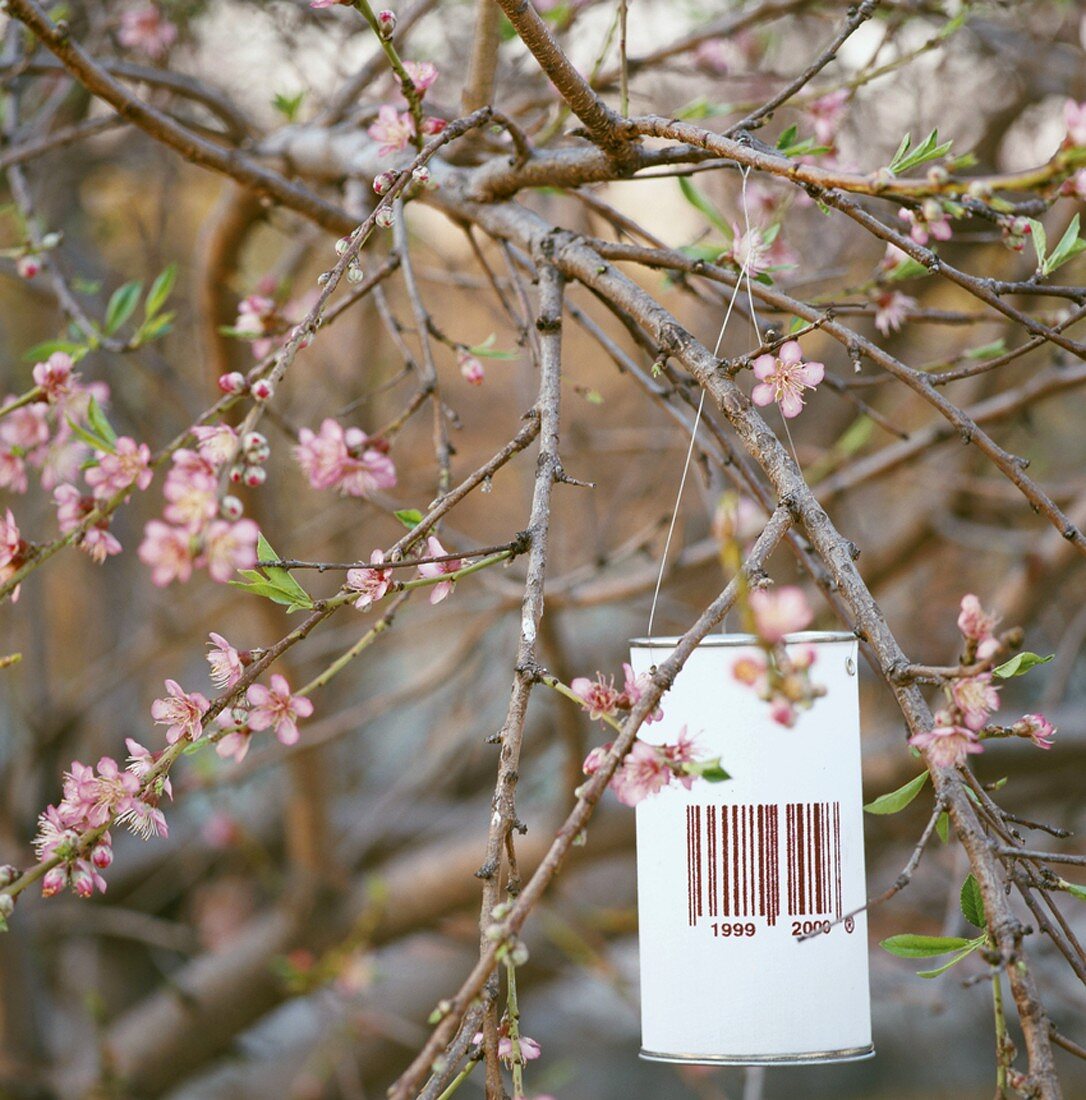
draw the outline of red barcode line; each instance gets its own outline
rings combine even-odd
[[[787,892],[788,912],[792,917],[834,913],[838,918],[841,914],[841,872],[840,805],[836,803],[793,804],[786,806]]]

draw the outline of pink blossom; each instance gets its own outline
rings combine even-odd
[[[1033,713],[1026,715],[1011,727],[1012,732],[1018,736],[1027,737],[1039,748],[1047,750],[1053,746],[1053,737],[1058,731],[1043,714]]]
[[[208,701],[200,692],[186,693],[175,680],[168,679],[164,682],[168,693],[166,698],[156,699],[152,705],[151,712],[156,724],[168,725],[166,736],[169,744],[173,744],[183,737],[193,741],[198,741],[203,732],[202,717],[210,705]]]
[[[17,258],[16,263],[16,272],[22,279],[31,280],[39,274],[43,266],[43,260],[41,254],[31,253],[27,253]]]
[[[581,700],[582,704],[588,711],[592,720],[600,720],[615,713],[623,696],[613,686],[613,677],[609,682],[600,672],[595,680],[589,680],[586,676],[573,679],[570,685],[572,691]]]
[[[1064,116],[1068,131],[1066,140],[1068,144],[1078,147],[1086,146],[1086,102],[1078,103],[1069,98],[1064,105]]]
[[[354,603],[355,608],[364,611],[368,610],[372,604],[384,598],[392,583],[392,570],[364,567],[348,570],[346,577],[346,587],[360,596]],[[383,551],[376,549],[371,553],[370,564],[379,566],[385,560]]]
[[[173,464],[165,482],[163,493],[168,503],[164,511],[165,519],[196,534],[218,513],[218,481],[208,462],[193,452],[179,449],[173,456]]]
[[[252,730],[247,727],[229,730],[216,744],[216,752],[222,759],[233,759],[235,763],[240,764],[245,758],[250,748],[252,737]]]
[[[194,561],[190,534],[183,529],[170,526],[158,520],[152,520],[147,523],[144,530],[144,539],[138,550],[139,559],[151,568],[153,585],[164,587],[176,579],[184,583],[191,577]]]
[[[245,666],[238,651],[220,634],[211,631],[209,649],[207,660],[210,666],[210,678],[215,687],[221,690],[232,687],[240,680]]]
[[[771,264],[770,251],[773,243],[767,239],[767,233],[762,227],[754,225],[742,230],[737,223],[732,223],[733,243],[727,254],[734,264],[753,277],[763,272]]]
[[[527,1036],[521,1035],[517,1040],[520,1050],[520,1063],[534,1060],[540,1057],[542,1052],[540,1044]],[[500,1036],[498,1044],[498,1057],[508,1065],[512,1065],[515,1058],[514,1044],[512,1038],[508,1036]],[[479,1031],[473,1036],[473,1043],[478,1046],[482,1044],[484,1039],[483,1032]]]
[[[25,548],[25,544],[11,510],[7,509],[4,517],[0,519],[0,583],[4,583],[19,570]],[[18,597],[19,589],[17,586],[12,594],[13,603]]]
[[[762,506],[746,496],[726,493],[721,498],[714,513],[712,524],[712,534],[719,543],[736,542],[745,545],[751,542],[760,534],[766,523],[768,518]]]
[[[367,132],[371,138],[382,143],[378,151],[380,156],[403,151],[410,143],[415,135],[414,120],[409,112],[399,113],[394,106],[385,104],[379,108],[377,120],[369,127]]]
[[[107,883],[90,862],[81,859],[75,861],[69,870],[70,884],[73,891],[77,896],[84,898],[90,897],[96,888],[99,892],[106,892]]]
[[[256,522],[248,519],[243,519],[232,523],[226,520],[216,520],[209,524],[204,533],[203,551],[197,564],[206,564],[211,577],[222,584],[228,582],[237,570],[253,568],[258,560],[256,548],[259,532]]]
[[[909,313],[918,304],[916,299],[899,291],[878,293],[875,298],[875,326],[884,337],[899,330],[905,322]]]
[[[976,676],[955,680],[951,686],[951,696],[954,703],[962,713],[964,723],[971,731],[978,731],[984,727],[990,713],[999,707],[999,691],[993,686],[991,674],[986,673]]]
[[[934,724],[931,730],[916,734],[908,740],[910,744],[927,752],[933,762],[939,767],[952,767],[964,763],[967,755],[983,752],[983,748],[975,732],[966,727],[955,724],[946,711],[938,711],[934,717]]]
[[[806,109],[813,121],[815,136],[818,144],[832,146],[846,111],[850,93],[848,89],[840,89],[823,96],[809,104]]]
[[[699,747],[695,738],[688,734],[685,723],[680,729],[674,743],[661,745],[657,748],[667,763],[671,766],[674,777],[680,785],[690,790],[698,775],[684,773],[683,766],[695,762]]]
[[[97,451],[98,465],[86,471],[86,482],[92,486],[95,498],[99,500],[105,500],[135,484],[138,489],[145,490],[152,480],[153,473],[150,467],[150,451],[146,444],[138,444],[129,437],[120,437],[114,442],[114,453]]]
[[[49,411],[47,405],[39,401],[15,410],[0,420],[0,441],[10,446],[18,448],[26,453],[31,452],[49,441],[50,431],[48,420]]]
[[[440,562],[424,562],[418,566],[418,572],[421,577],[431,579],[456,572],[463,567],[463,562],[460,558],[448,561]],[[430,597],[430,602],[433,606],[444,600],[453,590],[454,580],[444,580],[433,586]],[[430,535],[427,540],[427,552],[429,557],[438,557],[445,556],[447,552],[436,537]]]
[[[765,406],[776,400],[783,414],[786,418],[793,418],[801,412],[804,406],[802,395],[805,389],[814,389],[822,382],[824,375],[824,365],[819,362],[803,362],[801,345],[793,340],[785,343],[774,356],[769,354],[760,356],[754,361],[753,370],[759,381],[752,391],[752,401],[759,406]]]
[[[78,374],[73,374],[73,361],[70,355],[62,352],[54,352],[46,361],[37,363],[34,367],[32,373],[35,384],[43,390],[49,402],[53,404],[62,403],[72,392],[72,387],[78,378]]]
[[[303,428],[299,433],[299,442],[294,449],[295,456],[313,487],[323,489],[338,486],[341,493],[352,496],[365,497],[377,491],[396,486],[396,472],[392,461],[374,441],[358,428],[343,429],[333,418],[327,418],[322,422],[319,434]]]
[[[26,493],[28,486],[26,471],[26,465],[22,456],[13,448],[8,449],[0,449],[0,488],[7,488],[16,493]]]
[[[270,688],[261,684],[253,684],[248,688],[247,698],[252,707],[249,718],[249,726],[256,731],[273,728],[277,738],[283,745],[294,745],[298,740],[297,719],[309,717],[313,712],[313,703],[306,697],[292,695],[287,681],[281,674],[272,674]]]
[[[193,427],[193,433],[197,441],[197,449],[199,456],[215,470],[234,457],[237,447],[237,433],[230,425],[219,424]]]
[[[660,791],[671,779],[672,771],[662,753],[654,746],[638,740],[634,744],[611,781],[611,787],[619,801],[626,805],[634,806],[645,798]]]
[[[948,240],[952,237],[952,228],[944,211],[937,201],[931,200],[919,212],[903,208],[899,209],[899,217],[910,224],[910,236],[918,245],[927,245],[930,237],[940,242]]]
[[[631,709],[637,704],[651,685],[651,678],[647,672],[635,675],[631,665],[623,662],[624,682],[623,701],[626,708]],[[645,723],[650,724],[663,718],[663,711],[658,705],[645,717]]]
[[[155,60],[163,57],[176,40],[178,32],[176,26],[162,15],[154,4],[148,3],[128,10],[122,14],[118,39],[123,47],[139,50]]]
[[[421,98],[425,92],[434,84],[439,74],[435,65],[429,61],[416,62],[408,60],[404,62],[404,67]]]
[[[90,527],[78,541],[79,548],[85,553],[97,564],[102,564],[107,557],[116,555],[121,553],[123,548],[118,539],[109,531],[107,526],[108,520],[104,520],[97,525]]]
[[[589,776],[594,775],[603,764],[605,757],[613,745],[609,741],[606,745],[594,747],[588,754],[583,762],[582,769],[584,773]]]
[[[976,643],[976,655],[979,660],[986,660],[998,651],[1000,642],[993,632],[1001,618],[997,615],[985,612],[981,606],[978,597],[973,594],[967,594],[962,598],[960,613],[956,624],[966,640]]]
[[[485,378],[485,372],[482,364],[479,359],[461,351],[457,356],[460,373],[464,379],[473,385],[481,385]]]
[[[131,738],[126,738],[126,746],[129,752],[128,761],[128,769],[137,779],[142,787],[146,782],[156,762],[156,755],[150,750]],[[168,776],[162,776],[160,783],[161,791],[172,799],[172,786]]]
[[[774,645],[782,641],[786,635],[804,630],[813,620],[813,612],[802,590],[795,586],[785,586],[780,588],[758,589],[751,593],[749,598],[750,608],[754,618],[756,632],[762,641]]]
[[[761,688],[766,682],[768,667],[766,659],[759,655],[745,655],[737,658],[732,665],[732,674],[734,679],[747,686]]]

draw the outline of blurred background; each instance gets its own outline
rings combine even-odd
[[[319,694],[297,747],[259,741],[240,766],[204,750],[174,769],[169,839],[144,842],[119,832],[106,896],[23,897],[0,947],[0,1097],[379,1097],[425,1039],[433,1005],[456,989],[478,951],[479,880],[497,758],[490,738],[504,716],[518,631],[523,562],[465,579],[440,607],[414,597],[379,643]],[[950,434],[918,398],[868,365],[855,377],[842,347],[815,331],[803,343],[844,385],[822,389],[791,427],[795,448],[911,660],[941,665],[956,658],[958,600],[969,590],[1026,632],[1027,648],[1056,659],[1004,690],[1005,714],[1043,710],[1060,729],[1051,753],[1002,742],[974,762],[1010,811],[1079,832],[1086,823],[1081,777],[1086,750],[1086,576],[1071,548],[978,453]],[[860,1064],[766,1071],[679,1069],[639,1062],[633,814],[610,798],[526,931],[531,958],[520,979],[522,1027],[544,1050],[527,1070],[531,1091],[566,1098],[989,1098],[993,1092],[991,1001],[977,958],[933,982],[875,945],[897,931],[965,935],[957,897],[967,864],[955,843],[931,845],[911,886],[871,916],[875,1059]],[[299,320],[332,256],[332,238],[284,209],[267,208],[127,126],[113,126],[23,166],[41,227],[64,234],[54,261],[94,317],[119,285],[179,265],[173,331],[128,355],[93,352],[80,364],[85,378],[109,382],[113,426],[158,448],[217,400],[217,375],[255,362],[249,345],[219,333],[250,293],[276,296],[287,321]],[[211,696],[204,653],[209,630],[247,648],[270,644],[296,624],[281,609],[198,575],[187,585],[156,589],[135,553],[144,524],[162,511],[161,477],[112,523],[125,552],[100,566],[69,548],[26,580],[18,603],[0,605],[0,651],[23,653],[22,664],[0,673],[0,862],[29,865],[36,815],[56,798],[70,761],[122,755],[125,736],[158,746],[148,711],[167,677]],[[570,289],[577,315],[565,324],[562,447],[565,471],[596,486],[557,489],[542,660],[560,678],[618,672],[630,639],[643,633],[689,435],[649,393],[651,359],[586,291]],[[837,164],[867,171],[888,162],[904,133],[938,132],[989,172],[1043,164],[1064,137],[1063,102],[1086,99],[1080,4],[1028,4],[890,4],[847,43],[816,89],[850,89],[849,106],[833,137]],[[400,537],[394,508],[426,508],[437,487],[428,416],[410,418],[392,445],[400,483],[373,503],[310,490],[290,453],[297,431],[333,415],[373,433],[399,416],[414,388],[401,343],[418,348],[402,278],[389,277],[383,306],[365,298],[301,354],[275,399],[268,484],[238,494],[280,554],[307,560],[356,561]],[[187,75],[230,107],[225,112],[141,77],[140,95],[219,135],[243,119],[250,150],[279,128],[312,126],[373,52],[372,37],[347,8],[315,11],[300,3],[167,2],[159,10],[179,31],[167,54],[153,59],[117,42],[122,4],[68,4],[76,34],[96,56]],[[636,2],[629,17],[631,58],[702,33],[699,45],[659,59],[631,86],[631,110],[673,115],[702,99],[705,122],[766,99],[834,32],[842,5]],[[491,291],[480,255],[512,294],[502,252],[418,202],[408,208],[412,262],[434,324],[453,340],[512,353],[485,361],[485,383],[470,386],[448,347],[434,348],[460,480],[504,445],[536,398],[535,373],[518,331]],[[883,338],[874,328],[872,285],[884,248],[849,222],[787,195],[781,237],[792,254],[776,282],[805,301],[853,303],[846,321],[914,367],[966,364],[1024,343],[1024,332],[943,280],[908,280],[918,316]],[[1086,520],[1082,393],[1056,384],[1023,397],[1022,386],[1072,369],[1066,353],[1046,346],[944,390],[959,406],[991,412],[988,427],[1078,523]],[[604,735],[564,699],[538,691],[531,702],[519,792],[522,866],[533,867],[571,803],[584,753]],[[520,196],[556,225],[611,238],[621,214],[673,247],[705,245],[715,233],[671,177]],[[680,633],[725,583],[711,520],[727,482],[700,460],[685,491],[656,618],[656,633]],[[11,259],[0,261],[0,395],[31,386],[27,350],[65,329],[50,280],[20,278]],[[457,507],[441,535],[450,550],[504,542],[526,525],[535,464],[530,451]],[[472,36],[472,4],[417,4],[408,53],[441,68],[427,105],[455,116]],[[110,113],[50,64],[19,68],[8,53],[3,87],[21,98],[20,140]],[[888,792],[915,774],[900,715],[883,683],[862,666],[865,796]],[[931,810],[925,796],[900,814],[867,819],[868,888],[879,893],[899,874]],[[992,278],[1027,278],[1036,257],[1004,248],[997,227],[972,219],[940,251],[955,265]],[[547,90],[518,42],[504,44],[496,98],[539,133],[549,123]],[[1083,989],[1046,940],[1027,941],[1052,1018],[1082,1043]],[[341,613],[279,663],[292,685],[310,679],[367,630],[368,619]],[[717,293],[627,268],[710,347],[723,316]],[[587,71],[604,43],[614,5],[588,3],[549,15]],[[0,490],[27,537],[44,543],[57,534],[51,496],[34,483],[24,496]],[[695,178],[726,220],[742,223],[738,175],[721,169]],[[337,125],[357,131],[392,92],[384,76],[358,94]],[[735,317],[721,351],[736,356],[757,345],[748,319]],[[1051,242],[1084,204],[1073,195],[1043,215]],[[354,209],[364,200],[350,180],[304,180]],[[1067,1096],[1086,1095],[1083,1065],[1058,1051]],[[1058,320],[1070,301],[1017,299],[1039,319]],[[769,566],[777,581],[803,581],[785,547]],[[810,133],[812,116],[790,107],[773,124]],[[363,266],[375,270],[392,244],[388,233],[367,249]],[[594,324],[630,358],[620,366],[589,330]],[[1067,900],[1069,924],[1086,936],[1086,905]],[[725,36],[705,29],[749,13],[749,25]],[[1062,268],[1059,282],[1081,285],[1086,259]],[[333,576],[305,575],[315,595],[335,592]],[[9,206],[0,224],[17,245],[20,225]],[[785,188],[767,182],[767,202],[779,210]],[[821,603],[818,628],[839,626]],[[480,1073],[461,1092],[482,1095]]]

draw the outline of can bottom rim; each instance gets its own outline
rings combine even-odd
[[[699,1065],[766,1066],[787,1066],[817,1063],[839,1063],[863,1060],[875,1057],[874,1045],[863,1047],[831,1051],[807,1052],[784,1055],[736,1055],[672,1054],[641,1050],[638,1056],[643,1060],[658,1062]]]

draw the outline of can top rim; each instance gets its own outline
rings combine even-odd
[[[785,644],[813,644],[857,641],[856,635],[847,631],[806,631],[785,635],[784,640]],[[760,644],[757,635],[744,633],[742,634],[708,635],[702,639],[698,647],[742,647]],[[681,636],[662,636],[631,638],[628,643],[633,647],[651,649],[674,648],[681,641]]]

